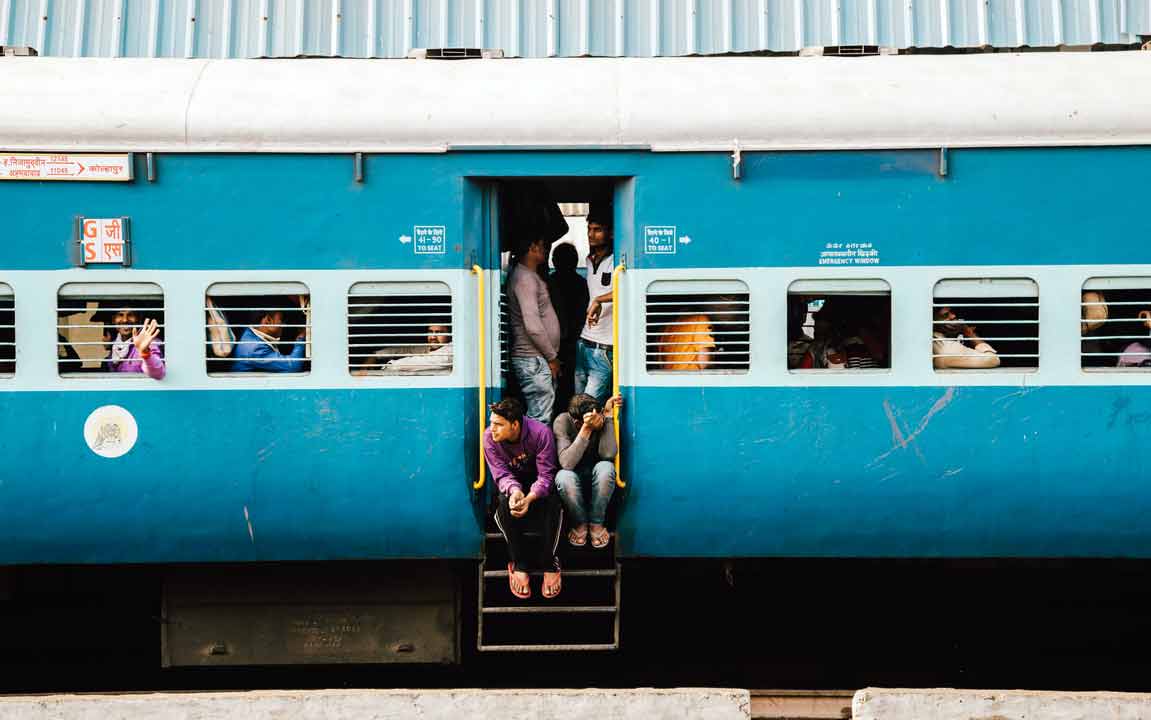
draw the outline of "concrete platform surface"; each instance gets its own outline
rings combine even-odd
[[[680,720],[688,718],[706,720],[749,720],[750,698],[748,690],[726,689],[640,689],[608,690],[494,690],[472,689],[448,690],[363,690],[265,691],[218,693],[153,693],[101,695],[0,696],[0,717],[4,720],[236,720],[433,720],[546,720],[552,718],[567,720]]]
[[[855,693],[852,704],[852,720],[1151,720],[1151,694],[1104,692],[1075,692],[1053,691],[924,689],[899,689],[865,688]]]

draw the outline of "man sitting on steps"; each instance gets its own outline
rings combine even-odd
[[[556,552],[563,521],[561,503],[552,491],[557,466],[555,446],[551,429],[543,423],[525,416],[523,405],[514,398],[507,398],[490,406],[489,428],[484,433],[483,444],[485,457],[500,494],[494,520],[507,541],[509,558],[508,569],[510,590],[517,598],[525,599],[531,596],[529,570],[534,569],[545,571],[541,592],[546,599],[557,597],[561,588],[561,570]],[[541,537],[533,568],[526,557],[524,533],[531,529],[539,530]]]

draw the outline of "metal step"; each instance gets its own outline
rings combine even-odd
[[[536,613],[615,613],[618,609],[613,606],[565,606],[526,605],[522,606],[505,606],[483,607],[481,611],[485,614]]]
[[[582,570],[566,570],[562,571],[562,577],[614,577],[616,573],[615,569],[590,569]],[[483,572],[483,578],[508,578],[508,571],[504,570],[489,570]],[[533,577],[540,577],[544,575],[544,571],[532,571],[527,574]]]
[[[487,532],[484,536],[486,540],[491,540],[504,541],[504,536],[500,532]],[[525,537],[540,537],[540,533],[533,531],[527,531],[523,533]],[[609,532],[609,537],[613,539],[617,536],[615,532]],[[591,547],[589,538],[589,543],[586,547],[590,548]],[[566,543],[566,536],[564,540]]]
[[[608,644],[583,644],[521,645],[510,644],[506,645],[479,645],[478,650],[486,652],[494,651],[517,652],[544,652],[567,651],[611,651],[618,650],[618,644],[610,643]]]
[[[479,609],[476,648],[482,652],[499,652],[614,651],[620,648],[620,588],[622,573],[613,542],[607,549],[590,552],[564,547],[575,567],[561,572],[564,578],[573,582],[566,590],[575,593],[569,601],[577,604],[556,604],[563,600],[541,600],[538,595],[520,605],[491,581],[507,580],[509,573],[502,565],[507,545],[501,532],[485,532],[484,558],[478,568]],[[600,588],[611,591],[612,599],[605,604],[598,604]],[[543,576],[543,570],[529,573],[533,577]],[[492,606],[484,605],[494,600],[500,604]],[[539,533],[524,533],[539,538]],[[611,588],[602,585],[610,580]]]

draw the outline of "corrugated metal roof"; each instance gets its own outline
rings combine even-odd
[[[508,56],[671,56],[769,51],[785,52],[813,46],[876,45],[891,47],[1010,47],[1137,43],[1140,35],[1151,35],[1151,0],[0,0],[0,45],[31,46],[48,56],[245,58],[307,55],[368,58],[404,57],[412,47],[477,47],[502,49]]]

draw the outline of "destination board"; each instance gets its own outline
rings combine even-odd
[[[129,181],[133,180],[131,154],[61,154],[39,153],[0,153],[0,180],[49,181]]]

